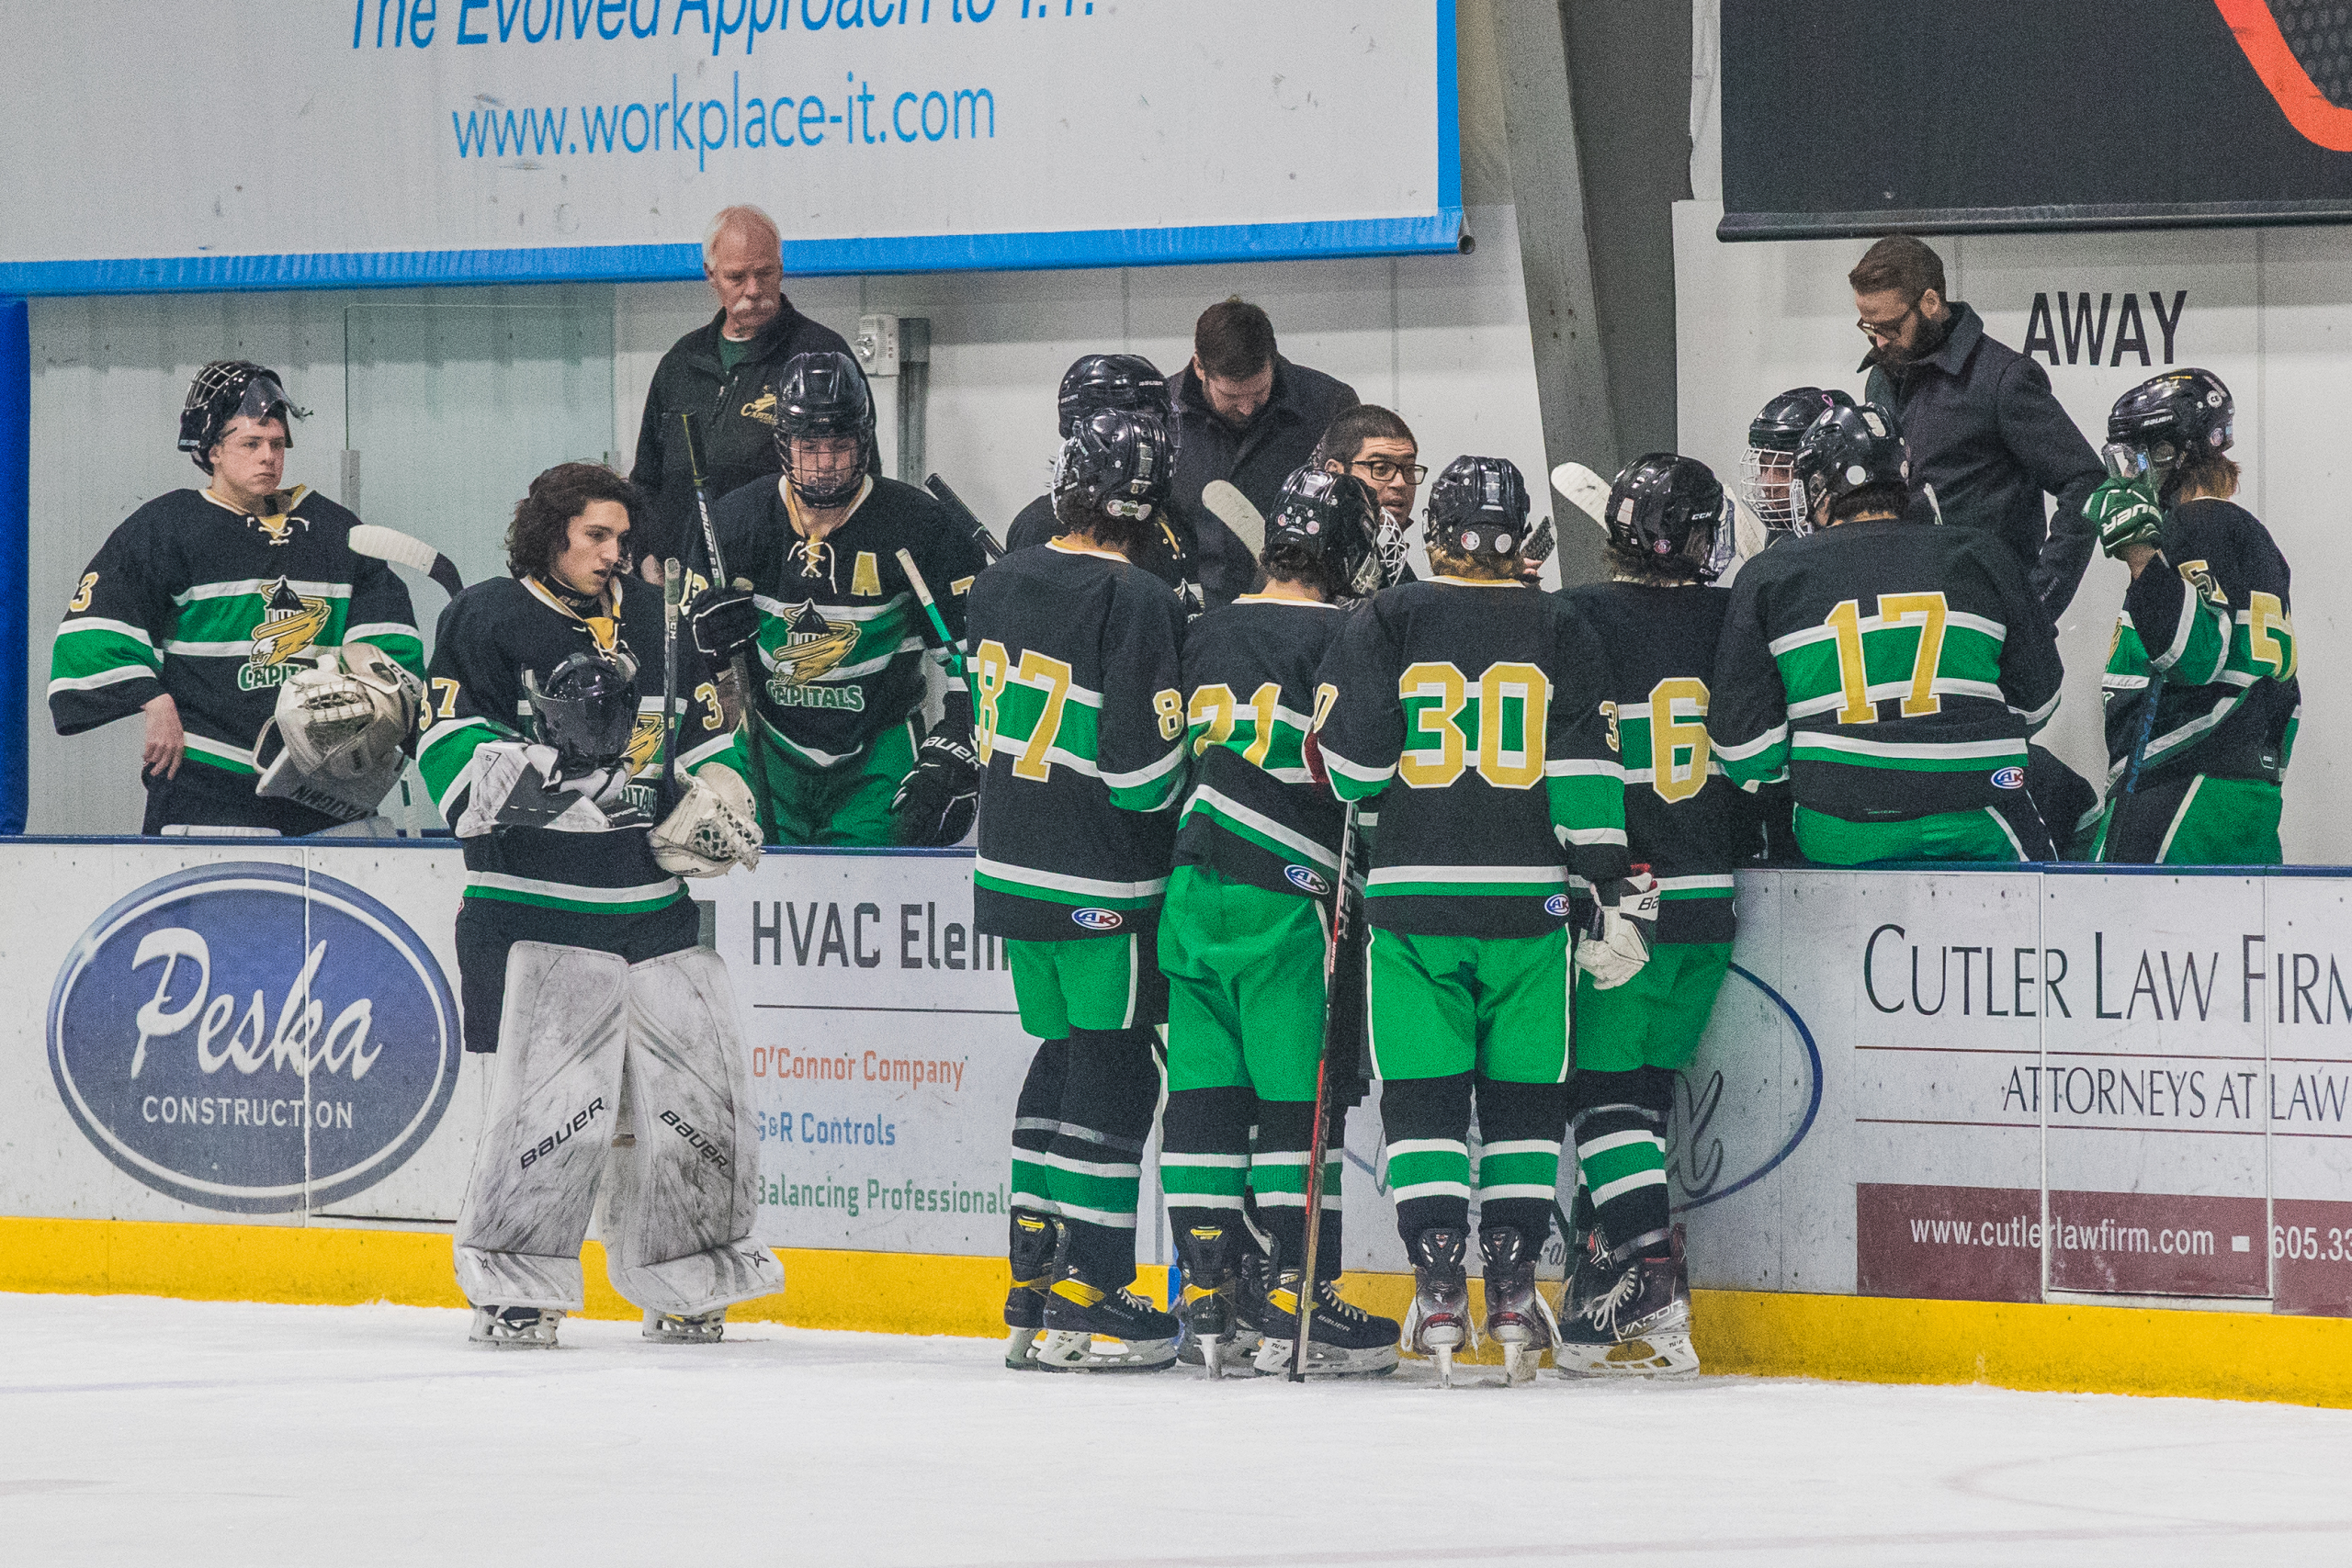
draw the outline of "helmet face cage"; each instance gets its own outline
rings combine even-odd
[[[208,456],[234,418],[277,419],[286,428],[288,448],[292,446],[292,423],[308,412],[293,407],[274,370],[252,362],[224,360],[209,363],[192,381],[182,410],[177,449],[189,454],[198,467],[208,474],[213,470]]]
[[[1089,414],[1113,409],[1141,412],[1167,410],[1169,396],[1165,379],[1147,357],[1130,355],[1092,355],[1075,361],[1063,378],[1057,397],[1058,432],[1065,440],[1074,433],[1078,423]]]
[[[566,764],[600,768],[613,766],[626,754],[637,723],[636,661],[622,649],[612,654],[582,650],[560,661],[542,686],[532,671],[525,671],[524,691],[533,708],[533,730],[538,742],[554,748]]]
[[[1427,512],[1431,538],[1449,550],[1492,559],[1513,556],[1526,540],[1530,502],[1522,477],[1513,463],[1504,458],[1464,456],[1450,463],[1432,487]]]
[[[1768,530],[1802,536],[1812,532],[1812,524],[1793,472],[1793,450],[1750,446],[1744,454],[1740,478],[1741,498]]]
[[[795,355],[786,365],[777,389],[776,441],[784,475],[801,500],[813,506],[829,508],[844,504],[857,494],[873,462],[876,449],[874,404],[863,373],[852,358],[836,351]],[[792,441],[831,438],[850,437],[857,443],[856,459],[836,480],[821,486],[797,470],[792,453]]]

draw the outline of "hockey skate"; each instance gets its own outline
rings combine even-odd
[[[1464,1266],[1467,1240],[1462,1230],[1446,1226],[1424,1229],[1408,1248],[1415,1263],[1416,1295],[1403,1332],[1411,1349],[1437,1360],[1441,1387],[1453,1387],[1453,1354],[1472,1343],[1472,1328],[1468,1312],[1466,1272]]]
[[[1558,1345],[1560,1329],[1550,1305],[1536,1286],[1533,1258],[1521,1232],[1512,1226],[1482,1227],[1479,1237],[1483,1256],[1486,1307],[1485,1336],[1504,1348],[1507,1386],[1533,1381],[1544,1351]]]
[[[1174,1310],[1180,1327],[1178,1359],[1185,1364],[1204,1366],[1211,1378],[1221,1378],[1230,1367],[1249,1365],[1247,1353],[1236,1354],[1242,1283],[1232,1257],[1234,1235],[1222,1225],[1198,1225],[1181,1231],[1176,1239],[1184,1280]]]
[[[682,1315],[649,1310],[645,1313],[641,1335],[646,1340],[666,1344],[709,1344],[720,1342],[723,1336],[726,1309],[722,1307],[703,1314]]]
[[[1045,1327],[1045,1294],[1061,1251],[1062,1229],[1057,1218],[1021,1209],[1012,1214],[1008,1257],[1013,1280],[1003,1310],[1008,1331],[1004,1358],[1007,1368],[1016,1371],[1038,1371],[1037,1346]]]
[[[504,1307],[486,1305],[475,1307],[469,1337],[470,1343],[499,1348],[554,1348],[558,1343],[558,1326],[565,1314],[559,1310],[515,1306]]]
[[[1367,1314],[1339,1295],[1336,1281],[1327,1279],[1317,1281],[1310,1314],[1305,1375],[1311,1378],[1385,1375],[1399,1364],[1399,1325],[1394,1320]],[[1265,1296],[1268,1331],[1252,1360],[1256,1371],[1269,1375],[1287,1375],[1293,1365],[1301,1270],[1287,1268],[1280,1272],[1275,1288]]]
[[[1035,1354],[1040,1366],[1048,1371],[1085,1372],[1159,1371],[1175,1364],[1179,1321],[1123,1287],[1112,1291],[1085,1280],[1070,1266],[1046,1293],[1042,1333]]]
[[[1680,1284],[1677,1259],[1669,1258],[1638,1258],[1614,1265],[1602,1260],[1603,1275],[1592,1295],[1575,1302],[1555,1350],[1555,1365],[1562,1375],[1571,1377],[1690,1377],[1700,1370],[1690,1341],[1689,1303]]]

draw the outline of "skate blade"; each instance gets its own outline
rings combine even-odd
[[[1592,1379],[1628,1378],[1682,1380],[1697,1376],[1701,1365],[1687,1334],[1666,1333],[1631,1338],[1605,1347],[1562,1347],[1555,1349],[1555,1366],[1563,1377]]]
[[[1090,1373],[1111,1372],[1153,1372],[1166,1370],[1177,1362],[1174,1340],[1128,1340],[1076,1330],[1046,1330],[1042,1334],[1036,1352],[1037,1365],[1048,1371]]]
[[[559,1345],[556,1324],[549,1321],[522,1333],[486,1331],[478,1325],[469,1332],[469,1345],[493,1350],[523,1350],[555,1349]]]
[[[1385,1376],[1396,1371],[1401,1360],[1398,1348],[1393,1344],[1384,1347],[1351,1349],[1319,1344],[1310,1339],[1304,1375],[1309,1379]],[[1270,1338],[1263,1340],[1251,1363],[1257,1373],[1282,1377],[1291,1371],[1294,1341]]]
[[[1453,1388],[1453,1353],[1454,1347],[1451,1344],[1441,1344],[1431,1348],[1438,1364],[1440,1388],[1450,1389]]]
[[[1505,1387],[1533,1382],[1546,1346],[1533,1341],[1504,1340],[1502,1344],[1505,1357]]]
[[[650,1342],[676,1345],[705,1345],[723,1342],[724,1321],[702,1325],[695,1325],[663,1314],[648,1316],[641,1328],[641,1337]]]
[[[1041,1370],[1036,1352],[1038,1342],[1042,1337],[1042,1330],[1027,1327],[1015,1327],[1009,1330],[1004,1348],[1004,1361],[1007,1369],[1018,1371],[1033,1371]]]

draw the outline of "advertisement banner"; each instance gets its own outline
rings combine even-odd
[[[703,222],[729,203],[762,204],[782,227],[786,271],[796,274],[1069,266],[1453,250],[1461,229],[1452,0],[314,0],[254,13],[209,0],[131,26],[106,8],[39,7],[10,18],[17,73],[89,96],[80,110],[18,115],[1,179],[0,295],[699,276]]]

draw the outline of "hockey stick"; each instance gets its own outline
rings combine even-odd
[[[987,562],[992,564],[1002,557],[1004,552],[989,528],[939,474],[933,473],[926,479],[924,488],[967,526],[974,542],[979,547]]]
[[[666,807],[674,807],[678,799],[678,725],[676,713],[678,690],[678,626],[683,589],[683,569],[677,558],[668,558],[663,564],[664,683],[662,730],[663,770],[662,794]]]
[[[1242,491],[1227,479],[1210,481],[1202,491],[1202,502],[1204,508],[1227,525],[1242,542],[1254,560],[1264,549],[1266,524],[1262,514]]]
[[[1606,528],[1606,514],[1610,486],[1593,470],[1581,463],[1566,462],[1553,468],[1550,477],[1555,491],[1598,525]]]
[[[1304,1382],[1313,1311],[1317,1302],[1323,1173],[1328,1145],[1327,1127],[1330,1097],[1330,1067],[1344,1011],[1333,991],[1345,942],[1349,940],[1349,882],[1358,838],[1357,807],[1350,804],[1345,812],[1325,966],[1326,1012],[1306,1182],[1305,1239],[1289,1382]]]
[[[941,639],[946,665],[951,675],[968,689],[970,682],[964,657],[958,650],[934,599],[910,552],[902,547],[896,551],[896,558],[914,591],[934,630]]]
[[[743,721],[748,732],[755,819],[763,840],[769,818],[770,794],[756,689],[751,681],[752,657],[748,649],[736,652],[729,668],[743,705]],[[679,414],[683,427],[693,494],[707,551],[710,581],[715,583],[729,582],[695,443],[694,415],[683,410]],[[736,588],[749,592],[752,585],[749,579],[733,581]]]
[[[410,567],[429,576],[453,599],[465,586],[454,564],[445,556],[421,539],[388,527],[363,524],[353,527],[346,538],[350,548],[356,554]]]

